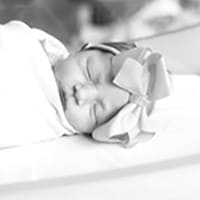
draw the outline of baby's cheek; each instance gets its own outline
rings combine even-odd
[[[87,132],[91,132],[94,128],[94,125],[90,116],[89,107],[88,105],[82,106],[77,105],[74,99],[75,98],[69,98],[67,102],[67,108],[65,112],[66,119],[68,120],[68,121],[73,127],[75,129],[79,132],[83,133]]]

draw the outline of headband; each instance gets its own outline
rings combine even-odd
[[[120,52],[121,51],[116,48],[110,45],[101,43],[99,44],[91,43],[87,43],[81,48],[82,50],[87,49],[96,49],[100,50],[107,51],[115,55],[119,54]]]
[[[152,130],[145,130],[145,123],[147,122],[153,108],[154,103],[158,100],[165,97],[169,96],[170,92],[170,84],[169,75],[167,71],[163,57],[158,53],[153,53],[150,49],[138,47],[124,52],[118,55],[118,63],[122,63],[120,69],[116,75],[113,80],[113,84],[129,92],[130,95],[129,102],[121,108],[119,112],[111,119],[109,121],[98,127],[93,131],[92,136],[95,140],[112,143],[120,143],[126,147],[130,147],[138,143],[146,141],[153,137],[156,133]]]

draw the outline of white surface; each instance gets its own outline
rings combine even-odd
[[[89,175],[81,176],[74,178],[68,178],[56,179],[49,181],[22,184],[18,184],[10,186],[0,187],[0,199],[5,200],[9,200],[13,199],[17,200],[36,199],[46,199],[51,200],[57,199],[61,200],[68,199],[78,200],[82,199],[95,200],[102,199],[107,200],[114,199],[119,200],[123,199],[130,200],[134,199],[141,200],[151,199],[174,200],[180,199],[185,200],[191,199],[194,200],[198,200],[200,196],[199,188],[200,182],[200,173],[199,166],[200,155],[195,155],[190,157],[184,157],[180,159],[157,163],[156,165],[146,165],[142,167],[133,167],[100,173],[96,173]]]
[[[56,140],[30,146],[4,150],[0,152],[1,165],[0,166],[0,179],[1,185],[11,183],[29,181],[35,181],[48,178],[69,177],[78,177],[82,175],[92,174],[96,172],[101,173],[109,170],[109,172],[116,169],[133,168],[157,163],[187,156],[200,154],[200,137],[199,130],[195,130],[195,126],[191,132],[171,133],[160,135],[156,135],[151,141],[137,146],[131,149],[124,149],[117,145],[98,144],[83,137],[77,136],[62,138]]]

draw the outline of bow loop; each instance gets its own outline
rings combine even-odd
[[[135,96],[148,97],[149,100],[154,100],[154,101],[165,97],[169,95],[169,85],[170,85],[168,77],[168,73],[164,65],[163,59],[162,58],[160,54],[156,53],[151,53],[146,59],[143,66],[139,61],[138,61],[132,58],[127,58],[124,62],[120,70],[113,80],[113,83],[117,85],[117,86],[126,90],[132,95]]]
[[[149,78],[146,76],[148,76],[147,72],[144,68],[138,61],[131,58],[127,58],[124,62],[120,70],[112,82],[121,88],[127,90],[129,93],[134,94],[145,95],[146,91],[146,85],[144,81],[142,80]]]

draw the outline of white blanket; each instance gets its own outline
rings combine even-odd
[[[0,111],[0,148],[50,139],[58,137],[64,133],[67,134],[71,134],[68,130],[69,125],[64,117],[55,80],[51,66],[58,59],[62,59],[69,55],[67,51],[61,43],[51,36],[50,36],[39,30],[32,29],[22,22],[17,21],[13,21],[5,25],[1,25],[0,30]],[[57,52],[57,56],[52,54],[52,51]]]

